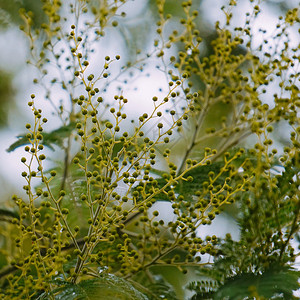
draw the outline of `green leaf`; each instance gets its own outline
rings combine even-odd
[[[296,299],[293,295],[293,291],[299,289],[299,285],[298,281],[300,272],[292,269],[288,269],[286,266],[280,269],[276,268],[271,269],[260,275],[250,274],[245,274],[236,276],[229,280],[218,290],[214,296],[214,299],[223,299],[238,300],[243,299],[249,297],[263,297],[267,299],[270,299],[275,296],[281,294],[284,298],[282,299]]]
[[[207,175],[211,172],[214,172],[215,174],[219,174],[224,164],[223,162],[216,162],[212,164],[205,166],[201,166],[193,169],[187,173],[185,177],[191,176],[193,177],[193,181],[182,181],[182,184],[177,186],[175,190],[177,192],[181,192],[181,193],[185,192],[188,195],[192,195],[197,191],[202,189],[202,183],[209,180],[209,176]],[[216,180],[215,184],[220,184],[224,183],[224,180],[228,172],[223,172],[223,174]]]
[[[149,298],[150,299],[157,300],[155,299],[160,299],[177,300],[176,294],[173,289],[171,285],[170,285],[165,282],[160,282],[152,284],[146,287],[151,293],[146,293]]]
[[[62,146],[63,144],[63,140],[71,135],[71,134],[75,127],[75,123],[73,122],[72,122],[67,125],[62,126],[59,128],[49,133],[44,132],[43,135],[43,141],[47,143],[52,143],[58,146]]]
[[[206,166],[201,166],[193,169],[186,174],[185,177],[192,176],[194,181],[181,181],[174,189],[175,193],[179,193],[183,195],[188,198],[195,194],[195,192],[201,190],[203,182],[208,180],[209,176],[208,177],[209,172],[213,171],[217,175],[220,171],[224,164],[221,162],[217,162],[213,164]],[[160,179],[156,179],[158,183],[159,188],[163,187],[166,184],[167,180],[163,178],[158,178]],[[225,172],[217,179],[216,184],[220,184],[224,182],[224,178],[226,177],[226,172]],[[161,194],[158,196],[159,200],[167,200],[168,202],[168,197],[164,194]],[[163,172],[156,170],[153,172],[158,175],[162,176],[162,174],[167,172]]]
[[[129,283],[125,280],[114,275],[110,274],[106,274],[97,279],[87,280],[82,281],[78,284],[72,284],[68,283],[52,291],[51,296],[56,300],[66,300],[64,299],[73,300],[86,300],[90,299],[105,300],[147,300],[148,298],[136,289]],[[40,300],[45,299],[49,299],[50,293],[46,293],[37,298]]]
[[[216,290],[217,284],[217,282],[209,280],[202,280],[200,281],[194,282],[190,282],[185,288],[190,291],[195,292],[197,293],[190,298],[188,299],[192,300],[195,300],[212,299],[212,295],[214,294],[214,290]]]
[[[19,219],[19,217],[18,213],[10,210],[1,208],[0,211],[0,221],[2,220],[6,220],[8,218],[15,218]]]
[[[26,145],[30,144],[28,138],[27,139],[26,134],[21,134],[17,136],[18,140],[12,144],[10,145],[8,149],[6,149],[7,152],[11,152],[20,147],[24,145]],[[51,147],[50,146],[51,150],[55,150]]]
[[[43,137],[43,139],[42,144],[47,147],[54,151],[54,149],[53,145],[55,145],[61,147],[63,146],[63,142],[65,138],[69,137],[74,128],[74,123],[69,123],[71,124],[65,125],[49,133],[45,132],[42,133]],[[26,134],[19,134],[21,135],[17,136],[18,140],[11,145],[10,146],[6,151],[11,152],[15,150],[15,149],[24,145],[28,145],[30,144],[29,140],[26,136]]]

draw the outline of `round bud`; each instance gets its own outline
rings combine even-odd
[[[52,177],[56,176],[56,172],[57,171],[53,170],[50,172],[50,174]]]

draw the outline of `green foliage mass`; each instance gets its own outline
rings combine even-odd
[[[79,299],[88,299],[111,300],[115,299],[126,300],[146,300],[147,298],[141,293],[129,284],[124,280],[113,275],[109,274],[105,274],[96,279],[86,280],[76,285],[68,283],[59,282],[60,287],[59,287],[47,294],[42,295],[37,299],[48,299],[52,296],[58,300],[68,299],[72,300]]]
[[[38,0],[42,12],[38,19],[27,6],[19,11],[24,22],[20,28],[28,38],[30,53],[27,63],[36,67],[39,74],[32,82],[44,90],[45,99],[52,107],[51,118],[41,109],[42,93],[32,94],[27,102],[35,120],[25,125],[26,131],[6,150],[10,152],[24,146],[23,171],[25,198],[15,195],[0,212],[1,247],[0,299],[293,299],[293,292],[299,288],[299,271],[295,270],[299,249],[300,180],[299,71],[299,47],[292,46],[289,35],[299,21],[299,8],[291,8],[280,18],[275,31],[270,36],[261,27],[262,43],[257,45],[253,27],[261,11],[260,1],[249,1],[251,9],[245,16],[243,27],[232,27],[232,15],[238,12],[238,1],[231,1],[222,8],[224,18],[218,21],[208,34],[203,30],[195,1],[179,1],[180,11],[174,10],[170,1],[150,1],[144,10],[144,22],[156,25],[143,28],[149,37],[141,49],[127,49],[135,33],[132,24],[135,18],[126,15],[127,0],[103,1],[76,0],[72,1]],[[148,109],[130,119],[127,107],[131,101],[131,82],[142,77],[153,62],[166,78],[165,86],[152,95],[142,95],[153,105]],[[223,239],[217,231],[203,237],[202,233],[220,215],[229,216],[239,225],[239,240],[233,240],[229,232]],[[117,36],[117,53],[112,53],[106,47],[107,37]],[[287,142],[283,146],[274,128],[285,128]],[[170,220],[163,215],[162,204],[168,204]],[[45,146],[54,151],[54,156],[45,151]],[[57,90],[62,96],[61,101],[56,101]],[[50,121],[55,131],[46,129]]]

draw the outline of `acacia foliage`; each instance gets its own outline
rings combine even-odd
[[[25,126],[27,131],[8,150],[23,146],[26,153],[22,156],[25,197],[13,196],[15,211],[1,211],[4,262],[1,277],[2,299],[62,299],[66,296],[87,299],[93,295],[122,299],[177,299],[183,297],[177,286],[167,283],[165,271],[170,267],[184,274],[194,273],[195,281],[185,288],[193,292],[192,299],[236,299],[256,297],[283,297],[290,300],[297,286],[298,272],[292,269],[298,254],[295,244],[291,244],[299,229],[299,133],[299,46],[291,46],[289,35],[295,23],[299,22],[298,9],[292,9],[279,19],[276,31],[269,37],[262,28],[263,44],[255,44],[252,26],[260,14],[260,4],[250,0],[252,10],[246,14],[244,26],[232,28],[231,20],[237,4],[234,0],[222,9],[225,17],[214,25],[215,38],[210,45],[212,52],[205,52],[205,40],[199,24],[198,14],[191,1],[182,1],[182,16],[172,16],[162,0],[155,2],[156,29],[151,47],[136,51],[129,62],[121,58],[124,53],[106,53],[106,48],[100,48],[107,34],[122,33],[129,29],[124,11],[129,1],[74,1],[42,0],[45,21],[40,28],[35,27],[33,13],[25,10],[20,11],[25,24],[20,27],[29,38],[30,58],[27,62],[37,68],[39,76],[32,81],[43,87],[47,101],[52,105],[56,118],[49,121],[39,106],[41,95],[32,94],[28,104],[34,116],[34,122]],[[128,83],[154,63],[166,76],[166,87],[152,95],[143,95],[152,101],[152,109],[137,116],[130,123],[126,107],[130,102]],[[240,228],[240,239],[236,241],[228,234],[224,240],[217,233],[200,238],[202,228],[211,224],[217,216],[233,211]],[[45,147],[65,155],[49,169],[44,164],[50,157]],[[289,136],[284,145],[274,142],[277,137],[273,129],[284,127]],[[161,215],[160,203],[168,203],[173,217],[171,222]],[[56,130],[47,130],[47,123],[61,121]],[[64,98],[58,103],[53,95],[58,89]],[[290,278],[288,286],[282,278]],[[247,138],[254,142],[250,147]],[[211,258],[202,262],[205,255]]]

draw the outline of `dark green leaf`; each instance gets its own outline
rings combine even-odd
[[[8,218],[15,218],[19,219],[19,217],[18,213],[15,212],[7,209],[0,209],[0,221]]]
[[[300,272],[290,269],[286,268],[276,269],[271,269],[267,271],[261,275],[249,274],[245,274],[234,277],[226,282],[215,294],[214,299],[223,299],[238,300],[243,299],[247,297],[265,297],[265,299],[270,299],[274,296],[281,294],[284,298],[282,299],[296,299],[293,295],[293,291],[299,288],[298,278],[299,279]]]
[[[212,299],[212,294],[213,296],[215,289],[216,291],[217,284],[215,281],[205,280],[200,280],[202,281],[193,282],[189,283],[186,287],[187,290],[195,292],[195,294],[189,299],[192,300],[197,300]]]
[[[208,180],[208,173],[212,171],[218,174],[221,170],[223,163],[221,162],[217,162],[213,164],[206,166],[201,166],[193,169],[187,173],[185,177],[192,176],[194,181],[181,181],[174,189],[175,193],[179,193],[183,195],[187,198],[193,195],[197,191],[201,190],[203,182]],[[160,179],[156,179],[160,188],[164,186],[167,182],[167,180],[162,178],[158,178]],[[224,183],[222,182],[226,176],[225,172],[217,179],[216,184]],[[158,196],[159,200],[168,200],[168,198],[165,194],[161,194]],[[154,170],[154,174],[162,176],[163,172],[158,170]]]
[[[152,293],[146,293],[149,298],[150,299],[157,300],[155,299],[160,299],[177,300],[176,294],[171,286],[165,282],[163,283],[158,283],[152,284],[149,286],[147,286],[147,289]]]
[[[30,144],[28,138],[27,139],[26,134],[21,134],[17,136],[18,140],[17,141],[10,145],[8,149],[6,149],[7,152],[11,152],[20,147],[24,145],[26,145]],[[55,149],[51,146],[47,146],[52,150],[54,150]]]
[[[104,300],[123,300],[147,300],[147,297],[137,290],[128,282],[123,279],[118,277],[111,274],[106,274],[97,279],[88,280],[82,281],[78,284],[72,284],[68,283],[58,288],[51,293],[55,300],[66,300],[64,299],[73,300],[87,300],[91,299]],[[40,300],[49,298],[50,294],[47,293],[40,296],[39,298]]]
[[[69,137],[71,133],[74,128],[74,122],[69,124],[61,127],[49,133],[45,132],[42,133],[43,137],[43,139],[42,144],[47,147],[54,151],[54,149],[53,145],[58,145],[56,146],[62,147],[63,145],[63,140],[68,137]],[[11,145],[10,146],[7,150],[7,152],[11,152],[15,150],[17,148],[21,146],[30,144],[28,139],[25,134],[22,134],[16,137],[19,139]]]

